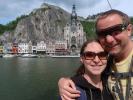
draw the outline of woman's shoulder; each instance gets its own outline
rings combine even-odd
[[[85,90],[80,87],[76,86],[76,89],[80,91],[80,97],[76,99],[79,100],[87,100],[87,95]]]

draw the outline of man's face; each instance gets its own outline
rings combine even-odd
[[[97,28],[98,32],[97,32],[99,40],[102,46],[105,50],[106,51],[115,56],[115,55],[122,54],[130,39],[129,38],[130,34],[131,36],[131,31],[130,31],[127,29],[129,25],[124,25],[122,20],[120,16],[116,14],[112,14],[114,15],[111,15],[105,18],[99,20],[97,24],[98,30]]]

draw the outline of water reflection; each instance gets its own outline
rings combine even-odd
[[[56,100],[57,98],[57,83],[58,79],[62,76],[71,76],[74,71],[76,70],[79,65],[79,59],[77,58],[34,58],[13,58],[7,59],[1,58],[0,61],[0,99],[3,100]]]

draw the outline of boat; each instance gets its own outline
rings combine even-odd
[[[12,54],[11,54],[5,54],[1,57],[6,58],[11,58],[16,56]]]
[[[51,55],[52,58],[79,58],[81,56],[79,55]]]
[[[38,56],[39,55],[31,54],[24,54],[19,57],[26,58],[37,58]]]

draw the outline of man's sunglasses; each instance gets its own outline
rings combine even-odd
[[[98,52],[98,53],[87,51],[88,52],[84,52],[82,56],[87,60],[91,60],[95,59],[95,58],[97,55],[99,59],[102,60],[106,60],[108,56],[108,53],[104,52]]]
[[[128,25],[122,24],[119,24],[112,26],[108,28],[100,30],[97,30],[96,32],[99,37],[103,37],[104,39],[107,35],[116,36],[118,33],[119,35],[122,31],[126,30],[126,29]]]

